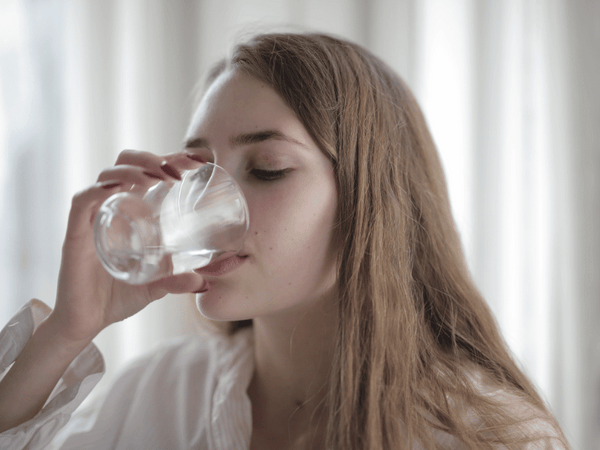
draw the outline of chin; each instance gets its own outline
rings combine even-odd
[[[245,314],[240,307],[239,300],[234,302],[227,301],[227,298],[214,292],[208,292],[196,294],[196,305],[199,312],[206,318],[210,320],[219,322],[224,321],[239,321],[253,318]]]

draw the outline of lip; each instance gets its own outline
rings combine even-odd
[[[232,271],[238,267],[246,261],[248,255],[241,256],[239,255],[235,255],[224,259],[218,260],[208,265],[198,269],[194,269],[194,272],[204,276],[219,276],[223,275]]]

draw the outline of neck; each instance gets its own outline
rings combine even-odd
[[[326,424],[324,401],[327,393],[332,359],[336,316],[334,312],[334,302],[332,298],[318,300],[304,305],[300,308],[254,319],[255,351],[255,374],[247,391],[252,403],[254,433],[268,439],[273,445],[276,441],[279,448],[299,445],[309,437],[316,440]]]

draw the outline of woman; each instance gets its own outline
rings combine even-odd
[[[26,343],[5,354],[2,369],[17,360],[0,384],[0,443],[13,448],[48,444],[64,448],[328,448],[332,449],[493,448],[569,448],[560,429],[533,386],[512,360],[489,310],[470,277],[451,215],[441,164],[420,109],[407,87],[385,64],[359,46],[324,35],[261,35],[237,47],[230,59],[212,72],[208,87],[192,119],[183,152],[161,157],[142,152],[122,152],[115,166],[101,173],[98,183],[74,197],[63,253],[56,308],[50,313],[36,302],[20,312],[19,319],[48,314]],[[250,220],[248,239],[240,254],[223,263],[135,288],[109,278],[95,256],[90,225],[101,201],[117,191],[179,177],[179,172],[207,161],[218,163],[237,179],[248,201]],[[197,292],[197,306],[205,317],[228,325],[220,338],[180,341],[132,366],[116,383],[99,407],[68,418],[103,370],[90,340],[108,325],[132,315],[168,292]]]

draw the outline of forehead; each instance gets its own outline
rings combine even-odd
[[[191,137],[210,132],[216,129],[231,128],[231,132],[242,130],[248,132],[263,128],[285,128],[293,125],[296,126],[300,123],[295,114],[278,94],[267,84],[246,74],[230,70],[223,73],[214,81],[206,92],[195,111],[188,130],[187,137]]]

